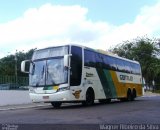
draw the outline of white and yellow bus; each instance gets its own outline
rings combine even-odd
[[[29,94],[33,102],[40,102],[51,103],[55,107],[60,107],[62,103],[73,102],[81,102],[85,105],[92,105],[96,99],[103,103],[109,102],[113,99],[128,100],[134,100],[138,96],[142,96],[142,81],[141,68],[138,62],[116,56],[108,53],[104,51],[96,50],[82,46],[74,45],[67,45],[63,46],[52,47],[38,50],[36,50],[33,54],[32,60],[26,60],[21,62],[21,68],[22,72],[29,73],[29,87],[30,85]],[[26,72],[26,63],[30,61],[30,70]]]

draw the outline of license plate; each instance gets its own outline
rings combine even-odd
[[[43,96],[43,99],[49,99],[49,96]]]

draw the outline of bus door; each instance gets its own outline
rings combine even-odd
[[[70,85],[71,93],[72,93],[74,98],[78,100],[82,99],[83,95],[82,94],[83,92],[81,91],[84,91],[82,86],[81,88],[82,71],[82,48],[75,46],[71,46],[71,51],[72,57],[71,55],[71,60],[70,67],[71,65],[70,74]]]

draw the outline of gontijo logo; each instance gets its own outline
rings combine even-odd
[[[133,80],[133,76],[124,75],[120,75],[120,80],[134,81]]]
[[[119,82],[124,83],[130,83],[141,84],[141,75],[128,74],[120,72],[116,72],[116,76],[117,76]]]

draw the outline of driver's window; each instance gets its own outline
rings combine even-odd
[[[71,60],[71,68],[70,73],[71,71],[70,78],[70,85],[73,86],[77,86],[81,84],[82,69],[82,48],[74,46],[72,46],[71,49],[71,55],[72,53]]]

